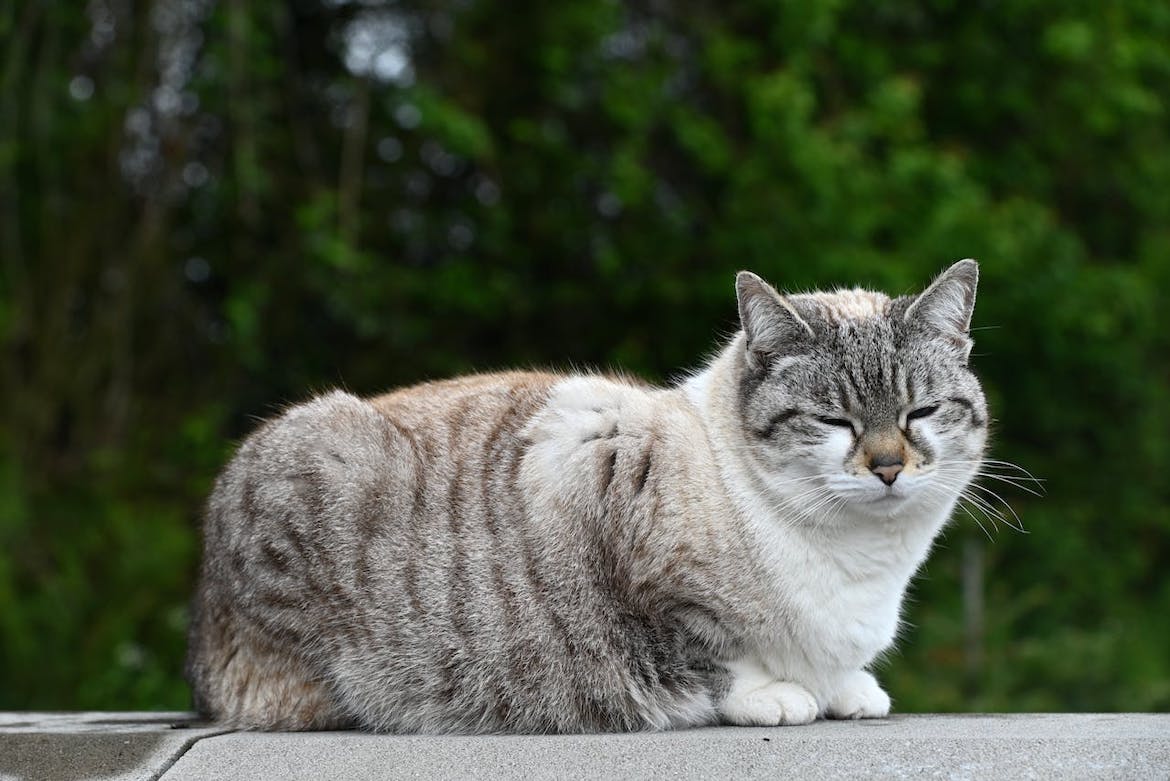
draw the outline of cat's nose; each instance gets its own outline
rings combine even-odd
[[[893,484],[897,478],[898,474],[903,470],[904,465],[901,459],[895,456],[890,455],[872,456],[869,462],[870,471],[879,477],[884,484],[888,486]]]

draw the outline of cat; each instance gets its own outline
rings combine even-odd
[[[206,512],[203,561],[193,606],[187,674],[200,712],[234,727],[276,730],[351,728],[398,733],[565,733],[672,729],[703,725],[799,725],[817,718],[884,718],[892,703],[867,667],[894,642],[904,591],[984,457],[988,420],[985,398],[968,362],[979,266],[967,259],[948,268],[921,294],[894,298],[860,289],[784,296],[749,271],[735,278],[741,328],[707,366],[672,387],[657,388],[623,377],[525,372],[478,375],[422,384],[366,400],[336,390],[291,408],[250,435],[216,481]]]

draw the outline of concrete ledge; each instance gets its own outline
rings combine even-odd
[[[0,714],[0,778],[27,781],[89,779],[246,779],[521,778],[526,780],[549,778],[844,778],[1170,778],[1170,714],[899,715],[881,721],[821,722],[805,727],[754,729],[723,727],[668,733],[610,735],[454,737],[373,735],[351,732],[303,733],[233,733],[192,722],[189,713],[125,714]]]
[[[105,781],[126,781],[158,778],[201,738],[226,732],[212,725],[196,725],[189,713],[0,713],[0,779],[7,781],[80,781],[84,779],[101,779]]]

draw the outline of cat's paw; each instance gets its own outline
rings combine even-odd
[[[826,711],[827,718],[840,719],[882,718],[889,714],[891,703],[890,697],[879,685],[873,675],[866,671],[856,671],[843,678],[836,691],[829,699]]]
[[[818,713],[818,704],[812,694],[798,684],[782,681],[774,681],[754,690],[743,692],[733,692],[722,702],[721,713],[728,723],[743,726],[777,726],[806,724],[816,720]]]

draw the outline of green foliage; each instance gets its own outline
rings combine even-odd
[[[1030,534],[990,528],[991,541],[961,512],[916,587],[904,640],[883,671],[901,708],[913,710],[1170,710],[1170,585],[1162,575],[1170,558],[1170,345],[1165,291],[1170,288],[1170,10],[1162,3],[947,2],[685,3],[657,8],[599,0],[571,3],[227,3],[209,6],[161,0],[135,8],[36,3],[0,9],[0,333],[5,359],[0,468],[0,708],[183,707],[184,610],[196,559],[199,506],[233,442],[280,405],[334,384],[365,392],[456,372],[516,365],[618,366],[662,381],[695,364],[734,324],[733,271],[749,267],[789,290],[856,284],[909,292],[959,256],[983,261],[974,358],[998,418],[994,456],[1021,464],[1048,481],[1043,499],[1002,487]],[[352,32],[387,24],[410,69],[380,74],[346,42]]]

